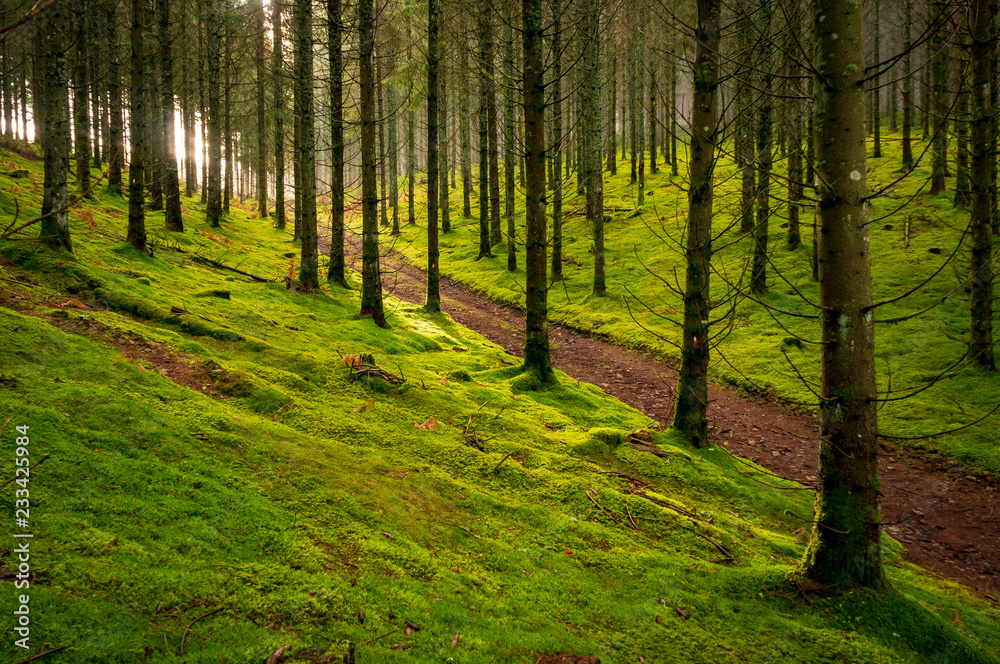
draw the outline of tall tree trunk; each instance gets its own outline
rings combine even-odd
[[[953,204],[957,207],[966,209],[970,206],[972,197],[969,167],[969,90],[968,81],[969,73],[968,38],[962,37],[961,57],[958,70],[957,93],[955,108],[955,130],[957,147],[956,156],[956,178]]]
[[[562,242],[563,207],[562,192],[563,185],[562,174],[563,145],[562,100],[562,58],[556,56],[553,60],[552,91],[552,131],[554,143],[552,147],[553,155],[553,195],[552,248],[551,269],[553,281],[561,281],[563,277]],[[553,17],[553,26],[551,48],[552,53],[561,53],[561,17],[562,13],[561,0],[551,0],[551,9]],[[610,157],[614,162],[614,154]]]
[[[468,46],[463,39],[459,46],[460,52],[460,71],[459,110],[461,167],[463,187],[463,216],[467,218],[471,217],[471,197],[474,188],[473,184],[471,164],[471,148],[469,98]]]
[[[971,76],[972,113],[971,144],[972,176],[971,255],[971,317],[969,355],[984,369],[992,370],[996,368],[993,341],[993,276],[992,257],[994,241],[992,229],[993,223],[990,191],[993,186],[990,155],[992,106],[988,94],[991,51],[995,46],[991,40],[989,25],[995,13],[996,4],[990,0],[971,0],[969,19],[970,24],[972,69]]]
[[[362,279],[361,316],[371,316],[376,325],[386,327],[383,305],[378,236],[376,164],[375,142],[376,137],[374,62],[375,48],[375,20],[372,0],[359,0],[358,7],[359,39],[359,62],[362,186]]]
[[[656,86],[656,53],[652,46],[650,50],[648,65],[649,79],[649,107],[648,111],[649,133],[649,171],[651,175],[658,172],[657,161],[657,122],[656,111],[657,107]]]
[[[40,96],[36,86],[33,91],[39,99],[35,99],[44,110],[40,121],[44,124],[41,143],[44,155],[44,166],[43,198],[41,212],[40,237],[47,246],[72,251],[67,205],[68,201],[67,175],[68,167],[69,130],[67,45],[65,36],[69,26],[67,3],[57,3],[43,14],[38,21],[42,53],[40,58],[42,83]],[[40,120],[36,111],[35,120]]]
[[[516,147],[514,143],[514,94],[510,91],[514,89],[515,65],[513,23],[516,14],[511,4],[504,25],[504,90],[504,155],[505,213],[507,224],[507,269],[514,272],[517,268],[517,251],[515,217],[515,187],[516,169],[515,161]]]
[[[546,187],[545,176],[544,110],[545,106],[544,72],[542,58],[543,42],[542,0],[522,0],[523,32],[523,99],[525,131],[526,173],[526,315],[524,361],[524,371],[534,373],[542,382],[555,381],[549,349],[547,310],[547,280],[545,200]]]
[[[829,587],[880,586],[883,582],[881,562],[880,494],[878,477],[877,400],[874,360],[874,317],[872,308],[868,222],[866,146],[864,120],[864,91],[863,6],[851,0],[814,0],[817,82],[815,113],[818,202],[816,213],[819,219],[821,353],[820,438],[819,468],[815,506],[815,523],[805,557],[805,571],[812,580]]]
[[[224,120],[223,133],[223,139],[225,155],[225,162],[223,182],[223,212],[228,215],[230,211],[230,202],[233,196],[233,177],[236,161],[233,148],[233,138],[231,128],[232,112],[231,114],[232,65],[231,46],[232,38],[228,36],[225,40],[224,69],[223,76],[224,83],[223,90],[223,116]]]
[[[328,281],[347,287],[345,271],[344,178],[345,158],[344,153],[343,102],[342,6],[340,0],[327,0],[329,67],[330,76],[331,138],[331,165],[332,171],[331,194],[331,236],[329,262]]]
[[[386,157],[384,99],[384,78],[382,60],[377,58],[376,70],[377,76],[376,88],[377,94],[378,140],[379,181],[381,186],[380,205],[381,227],[388,227],[388,198],[386,170]]]
[[[254,168],[256,175],[256,199],[258,216],[262,219],[268,218],[267,173],[266,103],[265,81],[266,75],[266,33],[263,0],[254,0],[253,10],[257,33],[254,37],[255,45],[256,103],[257,118],[256,133],[256,161]],[[333,43],[331,38],[329,47],[333,49]],[[334,56],[331,51],[331,63]],[[336,18],[339,22],[339,11]]]
[[[491,56],[489,45],[491,28],[486,12],[480,12],[478,16],[479,42],[479,111],[478,115],[479,195],[480,240],[478,258],[492,257],[491,249],[489,199],[489,164],[488,111],[490,88],[487,80],[488,72],[487,59]]]
[[[438,81],[439,117],[438,129],[439,141],[439,207],[441,232],[446,233],[451,232],[449,195],[448,184],[448,153],[449,149],[448,130],[448,112],[447,105],[448,97],[446,72],[439,71]],[[439,41],[438,48],[439,49],[438,58],[439,62],[445,60],[444,46]]]
[[[188,23],[187,21],[181,21],[181,35],[183,70],[181,104],[182,102],[182,117],[184,128],[184,159],[185,181],[185,194],[188,198],[193,196],[197,188],[196,142],[195,137],[196,128],[193,89],[191,82],[191,59],[188,53],[188,40],[185,34]]]
[[[208,10],[208,121],[208,177],[206,219],[210,226],[214,228],[220,227],[222,214],[220,123],[221,119],[220,98],[221,22],[219,0],[207,0],[209,5]]]
[[[642,33],[637,37],[638,51],[636,65],[637,75],[636,102],[637,137],[638,143],[637,150],[638,160],[637,167],[638,171],[637,178],[638,189],[636,200],[637,206],[644,206],[645,190],[645,132],[644,125],[645,111],[644,96],[646,63],[645,48],[645,39]]]
[[[597,0],[582,0],[581,15],[581,43],[583,50],[582,62],[584,87],[579,91],[581,98],[582,121],[580,129],[585,137],[586,151],[580,167],[584,174],[586,191],[586,215],[588,223],[593,230],[594,266],[593,294],[603,296],[606,291],[604,232],[603,177],[601,166],[601,131],[600,38],[600,12]],[[643,160],[640,141],[639,166],[640,202],[642,194]],[[637,67],[641,70],[643,66],[643,55],[641,49]],[[640,104],[639,118],[643,117]],[[638,93],[641,99],[641,82]]]
[[[788,145],[788,223],[787,246],[789,250],[795,250],[801,245],[800,222],[800,202],[803,192],[802,135],[802,119],[803,111],[801,103],[797,98],[802,96],[800,79],[797,77],[802,75],[801,66],[798,62],[788,61],[789,71],[793,78],[789,78],[793,98],[785,103],[790,112],[789,130],[787,135]],[[805,44],[801,26],[801,13],[800,5],[794,5],[786,14],[793,41]]]
[[[947,74],[946,59],[947,55],[944,50],[944,36],[945,0],[932,0],[933,23],[930,44],[932,53],[931,66],[933,107],[931,111],[933,117],[931,196],[944,192],[947,164],[947,128],[948,108],[946,98]]]
[[[103,80],[103,73],[99,69],[99,63],[101,59],[100,46],[103,41],[101,37],[106,30],[100,28],[94,18],[90,18],[92,25],[92,36],[93,42],[90,47],[88,60],[90,85],[91,113],[93,132],[93,140],[92,161],[93,167],[100,169],[102,165],[102,138],[105,143],[108,137],[101,125],[101,84]],[[88,12],[94,17],[98,8],[97,3],[92,2]],[[16,129],[17,119],[15,113],[14,121]],[[24,77],[18,76],[22,82]]]
[[[397,118],[395,112],[397,107],[396,90],[394,84],[389,84],[386,89],[387,102],[393,113],[389,119],[388,141],[389,159],[389,178],[390,200],[392,211],[392,236],[398,236],[400,232],[399,217],[398,176],[398,139]]]
[[[439,62],[439,0],[428,0],[427,83],[427,116],[428,120],[427,141],[427,183],[427,235],[428,239],[427,288],[425,310],[430,313],[440,313],[440,288],[438,230],[438,204],[440,180],[438,142],[440,115],[438,94]]]
[[[271,18],[273,38],[272,53],[272,76],[274,92],[274,159],[275,181],[275,205],[273,217],[277,228],[284,229],[287,223],[285,205],[284,179],[285,181],[284,110],[285,104],[283,88],[283,64],[284,60],[283,45],[283,35],[280,3],[274,0],[271,4]]]
[[[136,250],[145,251],[147,239],[144,220],[144,163],[146,152],[145,140],[146,136],[146,111],[144,106],[146,87],[144,36],[146,0],[132,0],[131,51],[131,77],[130,90],[131,106],[129,131],[131,151],[129,169],[129,207],[127,240]]]
[[[670,95],[670,127],[671,175],[676,177],[679,173],[678,167],[677,140],[677,86],[676,59],[671,53],[671,80],[670,87],[671,91]]]
[[[611,116],[608,123],[608,157],[607,170],[611,171],[611,175],[618,175],[618,146],[617,142],[618,138],[618,56],[613,49],[610,56],[611,64]]]
[[[80,196],[86,194],[90,198],[90,160],[91,156],[90,125],[88,54],[88,47],[91,41],[90,20],[91,9],[89,0],[78,0],[75,4],[75,19],[77,31],[75,43],[75,54],[73,79],[74,101],[73,105],[74,115],[74,123],[77,191]],[[5,110],[5,135],[12,137],[9,88],[4,81]]]
[[[904,5],[903,32],[903,54],[902,103],[902,161],[901,166],[902,170],[908,172],[913,168],[914,162],[912,153],[911,136],[913,117],[913,94],[912,71],[911,36],[913,0],[903,0]]]
[[[411,105],[408,112],[407,125],[407,168],[408,190],[408,224],[416,224],[415,205],[416,154],[415,135],[415,108]],[[407,59],[411,61],[412,57],[410,48],[408,45],[407,52]]]
[[[754,228],[754,203],[756,196],[756,152],[753,134],[756,115],[753,108],[753,94],[756,78],[754,74],[750,36],[751,27],[749,13],[741,4],[739,11],[741,15],[738,24],[738,48],[743,57],[739,65],[736,87],[735,101],[736,105],[736,132],[740,144],[736,151],[741,169],[741,188],[740,229],[741,233],[749,233]]]
[[[873,157],[878,158],[882,157],[881,144],[881,99],[882,93],[880,86],[879,66],[881,61],[880,20],[880,12],[881,0],[873,0],[873,18],[872,23],[874,56],[872,65],[876,68],[873,80],[873,101],[872,105],[873,117]]]
[[[495,73],[493,31],[495,23],[490,14],[487,41],[488,54],[487,59],[487,119],[488,141],[490,204],[490,247],[500,244],[502,236],[500,202],[498,128],[496,93],[494,81]]]
[[[766,277],[767,268],[768,232],[770,209],[770,173],[772,166],[772,101],[771,97],[772,77],[771,69],[772,65],[770,33],[771,0],[760,0],[761,31],[762,39],[759,46],[760,62],[760,77],[759,81],[760,97],[757,119],[758,184],[756,190],[757,205],[753,244],[753,257],[750,288],[755,295],[762,295],[767,292]]]
[[[717,96],[719,82],[720,0],[698,0],[698,21],[695,32],[696,48],[694,67],[690,147],[687,232],[686,237],[686,279],[684,297],[684,318],[682,352],[674,417],[672,427],[686,436],[694,447],[709,447],[707,410],[708,396],[710,285],[710,270],[715,152],[719,119]]]
[[[175,127],[174,123],[175,109],[173,89],[173,77],[172,38],[170,30],[169,0],[158,0],[158,5],[160,36],[160,57],[162,70],[161,89],[161,108],[164,143],[162,171],[163,175],[163,191],[165,207],[165,223],[168,230],[174,232],[184,232],[181,210],[178,173],[175,149]]]
[[[119,20],[117,0],[107,0],[105,18],[108,31],[108,64],[107,77],[109,116],[109,147],[108,192],[120,197],[122,185],[122,166],[125,158],[123,143],[123,126],[120,63],[119,64],[120,52],[117,29]],[[36,127],[38,123],[36,114]]]
[[[635,42],[630,39],[629,60],[629,77],[628,96],[630,137],[629,135],[630,169],[630,184],[636,184],[638,180],[637,148],[639,131],[637,127],[637,120],[638,114],[636,105],[638,78],[638,72],[637,51]]]
[[[311,0],[295,0],[296,17],[295,94],[298,99],[299,141],[296,145],[299,177],[296,181],[301,209],[297,211],[300,217],[301,254],[299,279],[301,288],[306,291],[314,291],[319,288],[318,241],[316,187],[316,163],[315,154],[316,144],[313,91],[314,83],[313,60],[313,25]]]

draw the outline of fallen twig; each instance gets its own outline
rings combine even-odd
[[[54,648],[25,659],[21,660],[14,664],[27,664],[27,663],[38,659],[44,656],[58,651],[65,650],[68,646],[59,646],[61,647]]]
[[[385,633],[362,642],[358,645],[365,645],[372,642],[376,641],[395,632],[400,629],[397,627]]]
[[[209,616],[222,610],[224,607],[220,606],[196,618],[188,624],[183,633],[180,644],[180,655],[184,656],[184,646],[186,641],[186,637],[195,623]]]

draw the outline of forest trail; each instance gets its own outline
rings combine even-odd
[[[974,588],[996,604],[1000,604],[1000,482],[980,476],[955,460],[912,450],[882,441],[880,468],[884,530],[906,546],[906,560]],[[735,465],[745,457],[778,475],[812,487],[816,479],[818,452],[816,415],[798,412],[759,396],[739,394],[734,390],[714,383],[710,385],[710,440],[732,453]],[[672,419],[677,370],[673,364],[639,351],[624,349],[562,325],[550,324],[553,365],[576,379],[599,385],[603,390],[666,426]],[[522,355],[524,316],[520,310],[492,300],[442,275],[441,286],[442,309],[457,322],[474,330],[518,357]],[[426,273],[394,251],[382,257],[383,289],[402,300],[419,305],[425,301]],[[360,273],[360,241],[347,235],[347,263]],[[328,252],[327,238],[321,238],[321,251]]]

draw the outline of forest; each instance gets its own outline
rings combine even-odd
[[[1000,662],[1000,382],[994,343],[1000,125],[1000,21],[994,0],[205,0],[0,0],[0,491],[7,515],[0,550],[3,649],[11,662],[450,662],[582,664],[617,662]]]

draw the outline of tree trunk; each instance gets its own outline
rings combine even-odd
[[[438,232],[438,203],[440,182],[438,140],[440,114],[438,94],[439,60],[439,24],[440,0],[428,0],[427,83],[427,114],[428,122],[427,145],[428,162],[427,181],[427,235],[428,239],[427,272],[427,288],[425,310],[430,313],[440,313],[440,286]]]
[[[377,58],[376,70],[377,78],[376,84],[377,96],[378,140],[378,151],[379,177],[381,187],[380,204],[380,226],[384,228],[388,227],[388,198],[386,170],[385,120],[384,109],[384,92],[382,59]]]
[[[586,214],[588,223],[593,230],[594,264],[593,294],[603,296],[606,292],[604,231],[603,178],[601,167],[601,128],[600,43],[600,13],[597,0],[582,0],[581,15],[581,33],[583,86],[579,91],[581,102],[581,132],[584,137],[585,152],[579,168],[584,174],[586,193]],[[642,195],[642,180],[644,161],[640,141],[639,170],[640,202]],[[640,50],[637,68],[643,68],[642,40],[640,37]],[[641,81],[637,93],[641,97]],[[638,116],[641,124],[641,103]],[[642,139],[643,133],[640,127],[639,134]]]
[[[738,48],[743,55],[736,82],[736,133],[739,140],[737,155],[741,169],[742,192],[740,214],[740,233],[748,233],[754,228],[754,201],[756,197],[756,152],[753,131],[756,114],[753,109],[753,92],[756,79],[751,59],[750,22],[749,13],[741,6],[740,10],[742,15],[738,24]]]
[[[108,32],[108,61],[107,78],[109,117],[109,146],[108,191],[116,196],[121,196],[122,180],[122,167],[124,159],[121,78],[119,61],[120,53],[117,30],[119,19],[116,2],[108,2],[106,6],[106,21]],[[38,123],[36,114],[36,128]]]
[[[636,62],[637,77],[636,98],[635,103],[636,107],[637,137],[638,142],[637,151],[637,181],[638,187],[636,203],[640,207],[644,205],[645,192],[645,133],[644,124],[645,112],[644,105],[645,71],[646,67],[645,58],[645,38],[641,33],[637,38],[638,52]]]
[[[160,57],[162,70],[161,89],[162,96],[161,103],[164,148],[162,155],[163,190],[165,207],[165,223],[168,230],[174,232],[184,232],[181,210],[178,173],[175,149],[175,128],[174,121],[175,111],[172,70],[173,64],[170,27],[169,0],[158,0],[158,5],[160,36]]]
[[[648,68],[649,76],[649,107],[648,111],[649,133],[649,172],[651,175],[657,173],[658,169],[657,164],[657,123],[656,110],[657,106],[656,101],[656,69],[655,64],[656,58],[655,51],[651,49]]]
[[[934,26],[930,42],[932,54],[931,66],[933,106],[932,169],[930,194],[934,196],[944,191],[947,165],[947,120],[949,113],[946,97],[947,73],[946,59],[947,55],[943,47],[944,43],[945,0],[932,0],[933,22]]]
[[[866,146],[864,120],[864,92],[863,5],[849,0],[814,0],[818,94],[815,98],[816,164],[818,192],[821,345],[820,450],[814,526],[804,562],[807,575],[816,582],[832,588],[882,585],[880,507],[880,493],[878,476],[877,401],[874,360],[874,317],[872,307],[868,223]]]
[[[785,102],[791,117],[787,123],[790,129],[787,133],[788,149],[788,223],[787,246],[789,250],[795,250],[801,245],[800,222],[800,204],[803,194],[802,141],[802,119],[803,111],[801,102],[794,98]],[[805,44],[801,26],[801,10],[797,4],[791,8],[788,15],[789,27],[793,40]],[[789,60],[789,71],[794,78],[789,79],[793,98],[802,96],[799,77],[803,74],[800,63]]]
[[[504,101],[504,154],[505,212],[507,224],[507,269],[514,272],[517,268],[517,246],[515,232],[515,188],[516,168],[515,161],[516,147],[514,143],[514,96],[513,92],[515,72],[514,40],[512,26],[515,15],[513,5],[510,5],[504,25],[504,71],[505,91],[503,95]]]
[[[274,158],[275,180],[275,205],[273,217],[277,228],[284,229],[287,223],[285,205],[284,179],[285,181],[284,112],[285,103],[283,88],[283,64],[284,60],[283,45],[283,36],[280,3],[276,1],[271,3],[272,10],[271,17],[273,37],[272,56],[272,76],[274,91]]]
[[[266,35],[264,9],[262,0],[254,0],[254,17],[256,22],[255,49],[256,97],[257,124],[256,129],[256,162],[254,167],[256,174],[256,195],[258,217],[265,220],[268,216],[267,175],[266,101],[265,83],[266,71],[265,57],[266,49]],[[333,49],[332,38],[329,43]],[[331,51],[331,62],[334,57]],[[339,12],[337,18],[339,22]]]
[[[407,131],[407,168],[408,190],[408,224],[416,224],[415,205],[415,181],[416,173],[415,118],[415,110],[411,104],[408,112]],[[407,54],[407,59],[412,60],[410,49],[408,45]]]
[[[129,208],[127,240],[137,251],[145,251],[147,242],[144,219],[144,163],[146,151],[145,141],[146,137],[146,111],[144,107],[146,85],[144,40],[145,12],[145,0],[132,0],[131,51],[131,76],[130,91],[131,105],[129,133],[131,151],[129,169]]]
[[[524,371],[534,373],[541,382],[555,381],[549,349],[547,310],[547,280],[545,200],[546,195],[544,117],[545,102],[544,73],[542,57],[543,43],[542,0],[522,0],[523,32],[523,105],[524,109],[526,166],[526,311]]]
[[[492,257],[490,232],[489,191],[488,111],[490,86],[487,80],[488,72],[487,60],[491,55],[489,45],[490,40],[489,33],[491,27],[485,12],[480,12],[478,16],[479,42],[479,111],[478,115],[479,193],[480,240],[478,258]]]
[[[561,57],[553,57],[552,93],[552,131],[554,143],[552,147],[553,155],[553,194],[552,247],[551,269],[553,281],[561,281],[563,277],[562,242],[563,206],[562,193],[563,181],[562,177],[563,158],[562,89],[561,85],[563,74]],[[561,0],[552,0],[551,7],[553,22],[551,49],[553,53],[561,53],[561,17],[562,13]]]
[[[882,93],[880,86],[879,66],[881,61],[880,20],[880,12],[881,0],[873,0],[873,18],[872,23],[874,56],[872,65],[876,68],[873,80],[873,100],[872,104],[873,118],[873,157],[878,158],[882,157],[881,146],[881,99]]]
[[[361,127],[362,197],[362,279],[361,316],[371,316],[376,325],[384,328],[386,324],[383,307],[378,235],[375,135],[376,131],[374,66],[375,43],[375,20],[372,0],[358,0],[359,46],[360,115]]]
[[[449,150],[448,129],[448,109],[447,74],[439,69],[438,78],[439,121],[438,125],[439,147],[438,155],[439,159],[439,201],[440,227],[442,234],[451,232],[449,195],[448,184],[448,154]],[[444,48],[439,39],[438,48],[438,62],[445,61]]]
[[[331,194],[331,236],[329,262],[328,281],[347,287],[345,271],[344,180],[344,160],[343,100],[342,9],[341,0],[327,0],[329,67],[330,76],[331,138],[331,167],[332,171]]]
[[[912,105],[913,101],[911,38],[913,0],[903,0],[904,6],[903,33],[903,47],[902,112],[902,155],[901,166],[902,170],[908,172],[913,168],[914,162],[912,153],[911,136],[913,117]]]
[[[992,370],[996,368],[993,344],[993,274],[992,261],[993,245],[991,191],[993,186],[990,155],[992,106],[988,94],[990,64],[990,50],[996,47],[990,40],[989,24],[994,15],[995,3],[988,0],[971,0],[969,19],[970,23],[972,68],[971,75],[972,116],[971,141],[972,178],[971,253],[971,316],[969,356],[985,369]]]
[[[686,279],[684,297],[684,318],[682,352],[674,417],[672,427],[686,436],[694,447],[708,447],[708,377],[710,342],[708,321],[710,308],[710,266],[712,233],[713,181],[718,124],[717,91],[719,82],[720,0],[698,0],[698,23],[695,31],[696,49],[694,67],[690,147],[687,232],[686,237]]]
[[[487,99],[487,121],[489,168],[490,222],[490,246],[497,246],[502,240],[500,201],[498,139],[498,123],[496,97],[496,90],[494,82],[495,76],[493,30],[495,23],[490,15],[487,37],[487,77],[486,81]]]
[[[43,198],[41,212],[40,237],[47,246],[72,251],[67,205],[68,201],[68,189],[67,184],[69,136],[68,79],[67,46],[65,36],[68,29],[67,3],[57,3],[43,14],[38,20],[42,51],[41,64],[42,91],[39,100],[44,109],[41,120],[44,125],[41,143],[44,155],[44,166]]]
[[[961,58],[958,71],[958,85],[955,109],[955,130],[957,147],[956,156],[956,178],[953,202],[955,207],[966,209],[970,206],[972,197],[969,167],[969,93],[968,80],[969,74],[968,39],[962,36]]]
[[[225,162],[223,182],[223,212],[228,215],[230,211],[230,202],[233,196],[233,178],[236,161],[233,148],[233,138],[231,128],[231,122],[232,116],[231,107],[232,72],[231,37],[227,37],[225,41],[223,103],[223,116],[224,120],[223,133],[223,138],[225,157]]]
[[[302,291],[316,291],[319,287],[318,244],[316,187],[316,163],[315,154],[316,144],[313,91],[314,83],[313,60],[313,25],[311,0],[296,0],[295,7],[296,17],[295,92],[298,103],[299,137],[296,149],[299,177],[296,181],[301,209],[297,209],[300,219],[301,253],[299,280]]]
[[[463,187],[463,217],[471,218],[471,198],[473,190],[473,183],[471,167],[471,147],[469,101],[469,80],[468,57],[468,44],[463,42],[459,44],[460,52],[460,71],[459,110],[461,167]]]
[[[221,22],[219,0],[207,0],[209,4],[208,13],[208,136],[207,144],[208,156],[208,177],[206,219],[210,226],[214,228],[220,227],[222,215],[220,117]]]
[[[676,58],[671,58],[671,82],[670,87],[671,91],[670,104],[670,140],[671,162],[671,176],[677,176],[679,172],[678,167],[677,142],[677,85]]]
[[[389,179],[390,201],[392,212],[392,236],[398,236],[400,232],[399,217],[398,180],[398,141],[397,118],[395,112],[397,108],[396,92],[394,84],[389,84],[386,88],[387,102],[393,113],[388,120],[389,124],[388,137],[389,165]]]
[[[771,95],[772,79],[771,66],[770,17],[772,9],[771,0],[760,0],[760,8],[762,40],[758,48],[760,60],[760,72],[759,87],[761,96],[758,108],[757,127],[758,184],[756,190],[757,207],[753,243],[753,257],[750,288],[753,294],[760,296],[767,292],[766,282],[770,201],[769,191],[772,162],[772,100]]]
[[[74,121],[77,195],[90,197],[90,161],[91,155],[90,132],[90,123],[88,55],[88,47],[91,41],[90,26],[90,0],[78,0],[75,4],[75,18],[77,31],[75,43],[75,55],[73,79],[74,101],[73,105]],[[5,110],[5,135],[12,137],[9,87],[4,81]]]

